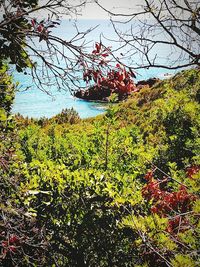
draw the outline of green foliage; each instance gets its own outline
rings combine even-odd
[[[146,145],[155,149],[159,156],[155,163],[163,169],[165,169],[168,162],[176,162],[178,167],[181,168],[191,160],[198,161],[199,149],[200,145],[199,140],[199,127],[200,123],[199,110],[199,100],[200,74],[199,70],[189,70],[176,75],[176,76],[171,79],[162,81],[151,89],[147,88],[143,89],[132,99],[130,99],[118,109],[117,114],[123,121],[127,118],[125,123],[133,123],[139,127]]]
[[[185,267],[189,266],[193,267],[197,266],[193,260],[192,260],[190,256],[186,255],[183,255],[177,254],[173,260],[171,261],[172,265],[172,266],[177,267]]]
[[[66,110],[53,118],[36,120],[16,116],[16,129],[9,133],[4,131],[4,140],[0,146],[1,208],[0,221],[0,240],[1,258],[3,266],[87,266],[91,267],[100,266],[150,266],[198,266],[199,218],[199,200],[198,196],[199,186],[199,127],[200,123],[199,110],[199,70],[188,70],[168,80],[163,81],[151,89],[145,88],[124,103],[112,107],[105,115],[94,119],[80,120],[74,111]],[[162,196],[176,196],[178,203],[190,196],[190,201],[185,202],[186,212],[174,208],[164,213],[153,212],[151,208],[163,204],[167,210],[167,203],[162,203]],[[144,189],[150,183],[145,180],[150,177],[154,183],[152,191],[158,199],[145,198]],[[154,179],[150,174],[145,175],[150,169],[153,173]],[[185,187],[179,191],[180,184]],[[159,185],[155,185],[156,180]]]
[[[8,129],[12,128],[12,118],[10,113],[12,104],[14,99],[15,86],[14,85],[12,81],[12,77],[8,74],[8,68],[6,64],[5,64],[0,67],[0,128],[2,131]]]
[[[38,161],[33,161],[30,165],[28,178],[21,188],[21,198],[27,207],[29,215],[36,216],[39,225],[45,226],[46,236],[53,249],[55,257],[59,259],[65,249],[65,263],[69,266],[94,266],[98,263],[99,266],[109,266],[113,265],[120,266],[124,266],[124,262],[127,266],[131,266],[129,262],[134,255],[133,249],[130,242],[133,237],[125,231],[119,232],[117,223],[126,211],[121,212],[111,205],[112,198],[110,197],[110,193],[106,190],[106,184],[116,178],[111,174],[91,169],[71,171],[63,164],[56,165],[51,161],[46,162],[45,164]],[[51,266],[53,258],[48,258],[46,265]],[[131,249],[132,255],[128,254]],[[120,259],[123,258],[123,263]]]
[[[8,61],[8,64],[13,64],[18,72],[22,72],[26,67],[30,67],[32,65],[30,60],[28,54],[25,49],[26,45],[26,31],[30,30],[31,26],[26,16],[20,16],[22,15],[17,13],[20,12],[20,8],[26,14],[31,8],[35,8],[37,5],[37,0],[31,1],[29,0],[25,1],[21,1],[19,4],[17,0],[16,3],[12,3],[12,11],[6,9],[3,15],[3,19],[1,24],[0,33],[1,37],[0,44],[0,69],[4,65],[4,61]],[[0,3],[0,6],[3,5],[3,3]],[[15,9],[18,8],[18,12]]]
[[[12,77],[8,74],[8,68],[6,64],[5,64],[1,67],[0,72],[0,107],[4,109],[6,112],[10,112],[12,103],[13,103],[14,95],[14,86],[12,81]]]

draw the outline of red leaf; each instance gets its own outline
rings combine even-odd
[[[95,44],[96,50],[96,52],[99,53],[101,49],[101,43],[97,43]]]
[[[124,75],[123,74],[119,74],[118,78],[119,82],[123,81],[124,79]]]
[[[98,74],[99,73],[95,72],[93,74],[93,78],[95,82],[97,82]]]
[[[44,27],[40,24],[37,28],[38,33],[39,32],[42,32],[43,28]]]
[[[36,21],[37,20],[33,19],[31,21],[32,26],[34,27],[36,23]]]
[[[13,235],[11,238],[10,236],[9,243],[18,243],[19,242],[19,238],[17,236]]]
[[[2,241],[2,245],[3,247],[7,247],[8,245],[8,241]]]
[[[152,180],[153,176],[153,172],[151,171],[150,171],[146,173],[145,178],[145,179],[149,181]]]
[[[154,205],[151,209],[151,212],[154,213],[158,213],[158,208],[155,206]]]
[[[200,166],[194,165],[192,166],[187,168],[186,170],[188,177],[192,179],[193,177],[193,175],[197,174],[200,170]]]
[[[11,245],[10,247],[9,245],[9,250],[12,252],[16,252],[16,250],[17,250],[15,246]]]

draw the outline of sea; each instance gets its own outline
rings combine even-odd
[[[12,109],[12,113],[15,114],[19,113],[26,117],[36,118],[45,117],[49,118],[61,112],[62,110],[67,108],[76,110],[81,118],[89,118],[104,113],[107,108],[107,105],[102,103],[89,102],[75,98],[69,91],[64,88],[60,90],[55,85],[50,88],[45,88],[45,90],[50,92],[50,95],[41,90],[34,84],[30,75],[26,75],[22,73],[13,72],[14,81],[19,82],[18,90],[16,91],[16,95]],[[80,19],[76,21],[72,20],[62,20],[60,25],[53,30],[56,35],[66,40],[71,39],[77,32],[77,28],[79,32],[87,31],[90,27],[95,29],[85,36],[85,42],[91,46],[101,39],[104,45],[113,47],[111,48],[116,50],[115,43],[111,40],[115,40],[117,36],[109,20],[94,20]],[[170,75],[174,73],[173,71],[167,71],[163,69],[146,69],[138,70],[136,74],[136,80],[143,80],[152,77],[157,77],[161,79],[167,75]],[[163,49],[163,56],[166,52]],[[121,26],[126,28],[126,25]],[[162,53],[162,48],[160,52]]]

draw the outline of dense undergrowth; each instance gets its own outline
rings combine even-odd
[[[36,120],[24,118],[19,115],[14,118],[10,115],[10,106],[13,95],[1,93],[1,120],[0,171],[1,183],[0,246],[1,252],[0,259],[2,266],[78,266],[82,267],[131,266],[152,266],[194,267],[200,264],[198,256],[199,234],[199,219],[200,207],[199,203],[200,129],[200,70],[189,70],[181,72],[172,78],[158,83],[151,89],[147,87],[136,93],[125,102],[110,108],[106,114],[91,119],[81,120],[73,110],[66,110],[53,118]]]

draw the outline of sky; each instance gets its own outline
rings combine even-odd
[[[72,19],[70,18],[79,19],[91,19],[95,20],[106,19],[110,19],[110,15],[96,4],[96,0],[85,0],[86,4],[77,9],[78,13],[78,15],[73,14],[73,12],[70,12],[70,16],[69,14],[64,14],[61,12],[65,10],[61,8],[57,10],[63,14],[59,14],[61,19]],[[139,11],[141,11],[141,5],[144,4],[144,0],[98,0],[99,4],[106,9],[114,13],[129,14],[135,13]],[[42,19],[47,17],[49,13],[50,12],[46,10],[38,11],[33,15],[36,17],[42,18]],[[73,7],[74,6],[80,5],[81,2],[84,2],[84,0],[66,0],[65,4]],[[49,1],[47,0],[38,0],[40,6],[41,5],[47,5],[45,4]],[[1,13],[0,11],[0,15],[1,17]]]
[[[139,11],[140,7],[140,5],[145,1],[143,0],[99,0],[98,2],[104,7],[109,10],[115,13],[119,13],[128,14]],[[85,8],[82,9],[82,14],[80,17],[80,18],[85,19],[108,19],[109,17],[108,13],[97,6],[97,4],[93,2],[94,3],[87,3]]]
[[[140,6],[146,2],[143,0],[98,0],[99,4],[112,12],[116,13],[129,14],[141,10]],[[104,19],[109,19],[110,17],[108,13],[104,10],[99,7],[95,2],[97,0],[84,0],[88,3],[80,9],[79,12],[80,15],[76,18],[81,19],[97,19],[95,20]],[[66,0],[66,5],[73,5],[71,6],[79,5],[81,1],[85,1],[83,0]],[[38,12],[34,15],[37,17],[43,17],[41,18],[47,17],[49,12],[45,10],[40,11],[42,12]],[[38,0],[39,5],[45,5],[48,1],[49,0]],[[3,9],[0,8],[0,20],[4,19],[3,18],[2,16],[3,14]],[[66,19],[70,18],[69,15],[62,15],[62,19]],[[59,10],[62,12],[62,9]]]

